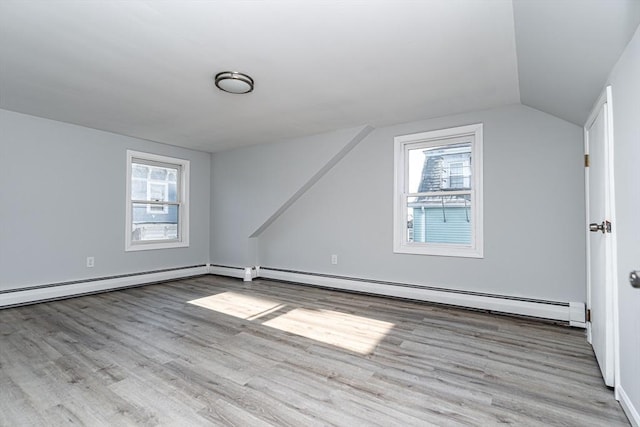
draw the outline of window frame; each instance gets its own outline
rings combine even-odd
[[[188,160],[131,150],[127,150],[126,177],[126,201],[125,230],[125,251],[133,251],[163,249],[189,247],[189,193],[190,161]],[[133,163],[141,163],[150,166],[161,166],[176,167],[179,171],[176,186],[176,202],[165,202],[151,203],[147,200],[141,201],[132,199],[132,175]],[[137,203],[147,203],[147,212],[152,204],[161,206],[168,205],[177,205],[178,216],[177,233],[178,238],[169,240],[158,240],[136,241],[132,240],[133,220],[132,206]],[[162,209],[168,211],[168,206]]]
[[[398,136],[394,137],[394,182],[393,249],[394,253],[476,258],[483,258],[483,147],[483,123],[468,125]],[[471,144],[471,189],[463,192],[470,192],[471,202],[471,244],[414,242],[408,242],[408,213],[407,200],[411,197],[421,193],[408,193],[409,175],[409,150],[418,148],[451,145],[459,143],[461,138],[468,139]]]

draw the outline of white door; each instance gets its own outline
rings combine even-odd
[[[610,87],[608,87],[593,111],[585,127],[585,149],[589,157],[589,165],[586,169],[587,205],[588,284],[587,307],[590,311],[590,320],[587,324],[588,339],[592,345],[606,385],[614,387],[614,301],[615,253],[613,227],[613,201],[612,122],[610,104]]]

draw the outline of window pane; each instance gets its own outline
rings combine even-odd
[[[144,179],[140,179],[134,178],[132,180],[131,191],[132,192],[131,197],[133,200],[147,200],[147,182],[146,178]]]
[[[471,206],[470,195],[464,195],[450,196],[445,195],[441,196],[421,197],[409,197],[407,203],[407,241],[419,243],[438,243],[471,244]]]
[[[166,201],[175,202],[179,201],[178,200],[178,195],[176,182],[169,182],[168,186],[168,190],[167,197]]]
[[[178,168],[150,166],[142,164],[133,163],[132,168],[131,199],[136,200],[165,201],[178,202],[177,184]],[[150,210],[158,210],[154,208]]]
[[[150,179],[156,180],[160,180],[165,181],[167,177],[167,168],[153,167],[152,167],[150,171]]]
[[[408,175],[408,193],[415,193],[466,189],[471,189],[471,143],[463,143],[425,148],[410,149],[408,153]]]
[[[153,183],[153,182],[149,184],[149,200],[154,201],[167,201],[168,186],[163,183]]]
[[[148,175],[148,167],[145,165],[134,163],[132,165],[132,176],[138,178],[144,178],[146,179]]]
[[[132,209],[132,241],[161,240],[174,240],[178,239],[178,222],[179,208],[175,205],[160,205],[141,203],[134,203]]]
[[[449,184],[450,188],[461,189],[465,188],[469,188],[469,167],[462,162],[458,162],[454,163],[451,163],[449,167]]]

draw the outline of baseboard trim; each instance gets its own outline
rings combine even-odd
[[[243,279],[245,275],[245,267],[238,267],[218,265],[209,265],[209,274],[225,276]]]
[[[624,390],[621,386],[616,387],[617,392],[618,391],[620,399],[619,401],[622,408],[625,414],[633,427],[640,427],[640,414],[633,404],[633,403]]]
[[[54,284],[4,291],[0,295],[0,308],[29,304],[137,286],[200,275],[211,274],[247,279],[246,270],[250,269],[250,278],[262,277],[268,279],[319,286],[342,290],[446,304],[457,306],[566,322],[575,327],[585,327],[584,304],[576,302],[566,303],[554,301],[546,301],[452,290],[399,283],[375,281],[363,279],[259,267],[238,267],[218,265],[202,265],[138,273]]]
[[[84,281],[77,281],[31,287],[6,291],[0,294],[0,308],[5,308],[54,300],[114,290],[124,288],[144,285],[189,277],[209,274],[209,265],[203,265],[146,272],[92,279]]]
[[[341,277],[302,272],[297,272],[261,267],[259,271],[259,277],[263,278],[325,287],[343,290],[431,302],[508,314],[526,316],[569,323],[571,326],[584,327],[584,304],[577,302],[570,303],[529,299],[451,290],[423,286],[398,283],[369,281],[364,279]]]
[[[579,302],[569,302],[569,318],[570,326],[575,327],[586,329],[586,308],[585,303]]]

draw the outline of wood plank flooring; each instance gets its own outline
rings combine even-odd
[[[261,280],[246,284],[238,280],[213,275],[36,305],[0,310],[0,426],[115,425],[350,426],[443,426],[512,424],[517,425],[610,426],[629,425],[611,391],[604,386],[583,330],[527,320],[420,303],[379,298]]]

